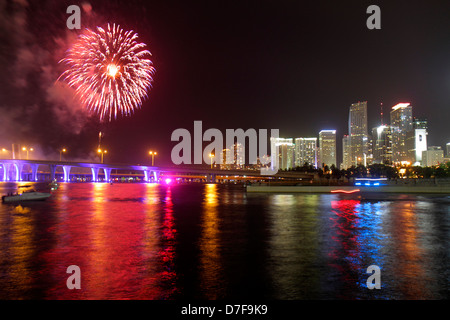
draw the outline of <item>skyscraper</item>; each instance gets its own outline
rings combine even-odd
[[[422,152],[427,150],[427,120],[422,120],[414,119],[413,124],[413,129],[407,133],[407,137],[408,159],[413,165],[421,165],[422,159]]]
[[[224,149],[221,152],[220,157],[222,161],[220,168],[224,170],[237,169],[243,169],[245,164],[244,157],[245,156],[244,149],[243,145],[239,143],[234,143],[230,148]]]
[[[446,147],[447,157],[450,158],[450,142],[446,144]]]
[[[313,166],[317,168],[317,138],[295,138],[295,166],[301,167],[306,163]]]
[[[329,167],[337,165],[336,156],[336,130],[323,130],[319,132],[319,160],[320,158],[319,167],[327,165]]]
[[[408,153],[407,142],[406,142],[408,133],[413,129],[412,106],[408,103],[399,103],[392,108],[390,115],[391,128],[392,140],[392,146],[393,162],[396,163],[407,161],[411,162],[414,160],[409,157]]]
[[[340,170],[341,169],[347,169],[351,167],[352,166],[351,157],[351,151],[350,140],[348,135],[344,135],[342,140],[343,154],[343,159]]]
[[[221,161],[220,168],[222,170],[229,170],[233,169],[233,161],[228,161],[227,156],[231,151],[231,150],[227,148],[222,150],[220,156]]]
[[[369,142],[368,138],[367,111],[367,101],[352,104],[350,108],[349,117],[349,136],[350,148],[351,152],[350,154],[350,158],[352,165],[365,164],[365,160],[368,155],[368,146]]]
[[[278,169],[290,169],[294,167],[294,144],[292,138],[275,138],[271,137],[271,150],[277,150],[271,153],[272,156],[271,161],[272,165],[272,169],[276,168],[276,164],[278,164]]]
[[[380,126],[372,129],[372,143],[373,163],[378,164],[392,164],[392,149],[391,132],[390,127],[385,125]]]

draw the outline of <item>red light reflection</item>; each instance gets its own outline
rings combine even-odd
[[[87,184],[81,187],[77,184],[77,191],[69,195],[77,201],[56,197],[58,212],[62,213],[58,218],[54,230],[49,230],[57,238],[55,247],[44,252],[40,258],[44,260],[45,269],[42,273],[53,286],[47,290],[45,299],[98,299],[102,300],[115,299],[169,299],[176,290],[175,282],[176,276],[174,265],[176,234],[171,190],[157,185],[150,187],[146,184],[138,185],[119,184],[115,185],[103,184]],[[69,265],[78,265],[81,271],[81,290],[69,290],[65,283],[70,274],[65,273]],[[134,194],[132,199],[124,198],[124,195]],[[159,205],[162,199],[164,206]],[[136,199],[145,199],[137,202]]]
[[[330,256],[333,260],[331,265],[337,272],[337,276],[340,280],[335,282],[342,286],[340,293],[342,299],[353,299],[352,294],[357,291],[358,281],[358,272],[361,268],[360,255],[361,244],[359,243],[357,230],[358,218],[357,214],[360,201],[356,200],[340,200],[331,202],[332,209],[336,216],[330,218],[334,223],[333,229],[335,233],[332,236],[334,248],[330,252]]]

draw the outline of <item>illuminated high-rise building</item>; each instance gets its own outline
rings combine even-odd
[[[221,155],[220,155],[222,162],[220,166],[220,168],[224,170],[237,169],[243,169],[244,167],[245,162],[244,155],[245,157],[244,149],[243,145],[239,143],[234,143],[230,148],[224,149],[221,151]]]
[[[348,135],[344,135],[342,140],[343,156],[343,160],[340,169],[347,169],[351,167],[352,166],[351,157],[351,151],[350,140]]]
[[[408,162],[409,160],[413,165],[420,166],[422,161],[422,153],[427,150],[427,120],[422,120],[414,119],[413,124],[413,129],[407,133]]]
[[[307,163],[317,168],[317,138],[295,138],[295,166],[301,167]]]
[[[232,151],[228,148],[222,150],[220,156],[221,161],[220,168],[222,170],[229,170],[233,169],[233,161],[228,161],[227,159],[227,155]]]
[[[430,167],[439,165],[439,164],[443,163],[444,159],[444,150],[439,146],[430,146],[427,150],[422,152],[422,166],[426,167]]]
[[[245,164],[245,158],[244,160],[245,155],[244,146],[240,143],[235,143],[234,146],[234,159],[236,167],[236,169],[243,169]]]
[[[337,166],[336,155],[336,130],[323,130],[319,132],[319,167],[326,166],[331,167],[332,165]]]
[[[272,169],[276,168],[275,164],[278,163],[278,168],[283,170],[290,169],[294,167],[294,144],[292,138],[277,138],[271,137],[271,150],[275,150],[278,152],[272,152],[271,155],[272,156],[271,161],[272,165]]]
[[[351,152],[350,157],[352,165],[366,164],[365,160],[368,155],[369,143],[368,135],[367,106],[367,101],[355,103],[350,106],[349,119],[349,140]]]
[[[372,145],[373,163],[378,164],[388,164],[388,165],[392,164],[392,140],[390,127],[386,125],[382,125],[372,129]]]
[[[448,158],[450,158],[450,142],[446,144],[447,159]]]
[[[391,128],[392,140],[392,146],[393,162],[396,163],[404,162],[408,162],[412,163],[413,161],[408,153],[407,140],[408,133],[412,131],[413,127],[412,106],[408,103],[399,103],[392,108],[390,115]]]

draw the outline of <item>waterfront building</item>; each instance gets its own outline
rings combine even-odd
[[[354,103],[350,106],[348,125],[349,127],[349,136],[350,148],[351,152],[350,157],[351,163],[356,166],[360,164],[366,165],[366,159],[368,155],[368,147],[369,141],[368,136],[367,105],[367,101],[362,102]]]
[[[390,115],[391,128],[392,142],[392,150],[393,162],[396,164],[404,162],[408,162],[412,163],[413,159],[410,158],[408,153],[407,142],[406,142],[408,133],[413,129],[412,106],[408,103],[399,103],[392,108]]]
[[[221,160],[220,169],[223,170],[229,170],[233,169],[233,161],[227,161],[227,155],[232,151],[228,148],[221,150],[220,158]]]
[[[422,153],[427,150],[427,120],[414,119],[413,124],[413,128],[407,135],[407,140],[408,156],[409,160],[413,165],[420,166],[422,161]]]
[[[352,166],[351,157],[351,151],[350,140],[348,135],[344,135],[342,141],[343,155],[343,159],[342,163],[340,167],[341,170],[350,168]]]
[[[311,138],[295,138],[295,166],[302,167],[306,163],[313,166],[317,169],[317,137]]]
[[[221,160],[220,168],[223,170],[240,169],[244,169],[245,159],[244,160],[245,154],[243,145],[239,143],[235,143],[229,148],[223,149],[221,152],[220,157],[222,161]],[[231,155],[228,154],[231,153]]]
[[[438,165],[444,162],[444,150],[439,146],[430,146],[427,150],[422,152],[422,166],[426,167],[430,167]]]
[[[271,150],[277,150],[271,153],[272,156],[271,161],[272,170],[276,168],[275,164],[278,164],[278,169],[286,170],[287,169],[292,169],[294,166],[294,145],[293,138],[277,138],[271,137]]]
[[[392,142],[391,131],[390,126],[382,125],[372,129],[372,151],[373,163],[378,164],[388,164],[388,165],[392,164]]]
[[[336,130],[323,130],[319,132],[319,167],[322,167],[326,165],[330,168],[332,165],[337,166],[336,155]]]

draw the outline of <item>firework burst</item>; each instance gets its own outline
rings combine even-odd
[[[118,25],[108,25],[106,30],[98,26],[96,32],[87,28],[85,33],[81,34],[73,46],[69,49],[65,58],[60,61],[69,67],[61,76],[73,88],[83,104],[89,111],[97,113],[101,120],[116,118],[120,114],[126,116],[132,114],[135,109],[140,107],[150,88],[155,70],[150,59],[151,53],[145,49],[146,45],[137,41],[138,35],[132,31],[123,31]]]

